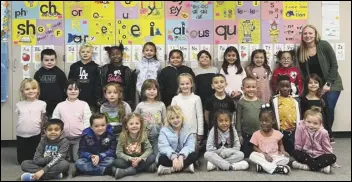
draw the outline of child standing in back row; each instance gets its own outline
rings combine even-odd
[[[41,139],[41,132],[43,127],[44,121],[44,115],[46,112],[46,103],[38,99],[40,92],[39,84],[36,80],[29,78],[25,78],[21,83],[20,89],[21,95],[20,101],[16,105],[16,111],[15,111],[18,115],[18,122],[16,126],[17,152],[17,160],[20,165],[24,160],[32,160],[34,155],[36,151],[36,148]]]
[[[46,109],[47,117],[51,118],[53,111],[57,104],[65,100],[66,96],[64,91],[67,80],[65,73],[61,69],[56,66],[56,61],[57,57],[56,52],[52,49],[44,49],[41,53],[41,59],[43,66],[35,73],[34,77],[38,82],[41,89],[41,93],[38,99],[45,101],[47,105]]]
[[[272,73],[269,64],[268,66],[268,61],[266,55],[266,53],[264,49],[257,49],[252,52],[251,58],[251,62],[247,67],[246,69],[247,75],[252,77],[256,79],[258,88],[257,91],[257,97],[262,100],[266,103],[269,103],[271,97],[270,84],[269,82],[271,73]]]
[[[243,69],[241,65],[240,57],[238,51],[235,47],[231,46],[230,46],[225,50],[224,55],[224,59],[220,73],[224,75],[226,79],[228,84],[226,87],[226,93],[237,102],[242,96],[241,85],[241,81],[246,77],[246,73]]]
[[[175,49],[170,51],[169,56],[169,61],[170,65],[161,70],[161,71],[157,78],[160,87],[161,99],[167,108],[171,104],[172,98],[177,95],[178,91],[178,87],[177,80],[179,75],[183,73],[188,73],[192,76],[194,80],[195,76],[191,68],[188,67],[183,65],[182,64],[184,60],[182,51],[178,50],[179,49]]]

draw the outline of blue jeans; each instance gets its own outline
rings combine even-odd
[[[328,107],[328,114],[329,120],[330,124],[329,122],[330,127],[332,127],[334,120],[334,110],[337,102],[340,95],[341,91],[330,91],[325,94],[325,99],[327,103],[326,103]]]
[[[104,170],[109,167],[112,166],[115,159],[112,157],[107,157],[102,160],[100,160],[98,165],[96,166],[93,165],[92,161],[85,158],[81,158],[76,161],[75,164],[76,168],[82,173],[85,174],[98,176],[100,175],[104,175]]]

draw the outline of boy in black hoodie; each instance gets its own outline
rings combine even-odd
[[[22,181],[42,180],[55,179],[59,179],[63,178],[63,173],[68,174],[70,163],[64,159],[66,158],[69,146],[67,139],[64,137],[63,132],[64,124],[62,120],[56,119],[51,119],[45,123],[45,135],[41,140],[36,150],[33,160],[27,160],[22,162],[21,167],[24,172],[21,176]]]
[[[56,65],[57,54],[56,54],[55,50],[51,49],[44,49],[41,53],[41,61],[43,62],[43,66],[34,74],[34,79],[38,81],[40,87],[41,93],[38,99],[45,101],[47,105],[46,110],[47,115],[50,119],[57,104],[65,100],[66,96],[64,90],[67,79],[65,73],[59,68]]]
[[[92,60],[93,50],[93,46],[89,44],[85,44],[80,47],[80,54],[81,60],[71,65],[68,77],[68,79],[74,79],[80,81],[81,90],[79,95],[79,99],[84,101],[88,103],[90,107],[92,112],[96,111],[98,101],[101,99],[101,89],[100,76],[98,68],[98,64],[97,64]]]

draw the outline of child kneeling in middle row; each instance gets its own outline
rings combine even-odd
[[[215,115],[216,122],[217,122],[211,130],[208,137],[206,148],[207,152],[204,154],[204,158],[208,161],[207,166],[208,171],[218,168],[222,170],[243,170],[248,169],[249,165],[247,161],[244,161],[244,153],[240,151],[240,143],[239,138],[236,131],[232,125],[231,118],[231,113],[223,110],[219,110]]]

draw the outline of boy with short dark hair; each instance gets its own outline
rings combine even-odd
[[[41,59],[43,66],[34,74],[34,79],[38,81],[41,91],[41,95],[40,93],[39,100],[45,101],[47,105],[46,112],[48,117],[51,118],[53,112],[57,104],[65,100],[66,96],[64,90],[67,79],[65,73],[59,68],[56,65],[57,54],[56,54],[55,50],[51,49],[44,49],[41,53]]]
[[[69,145],[67,140],[63,134],[64,123],[59,119],[51,119],[45,123],[45,135],[41,140],[36,150],[33,160],[27,160],[22,162],[21,167],[24,172],[21,176],[22,181],[42,180],[55,179],[59,179],[63,178],[63,173],[68,173],[70,164],[65,159],[67,155]]]

